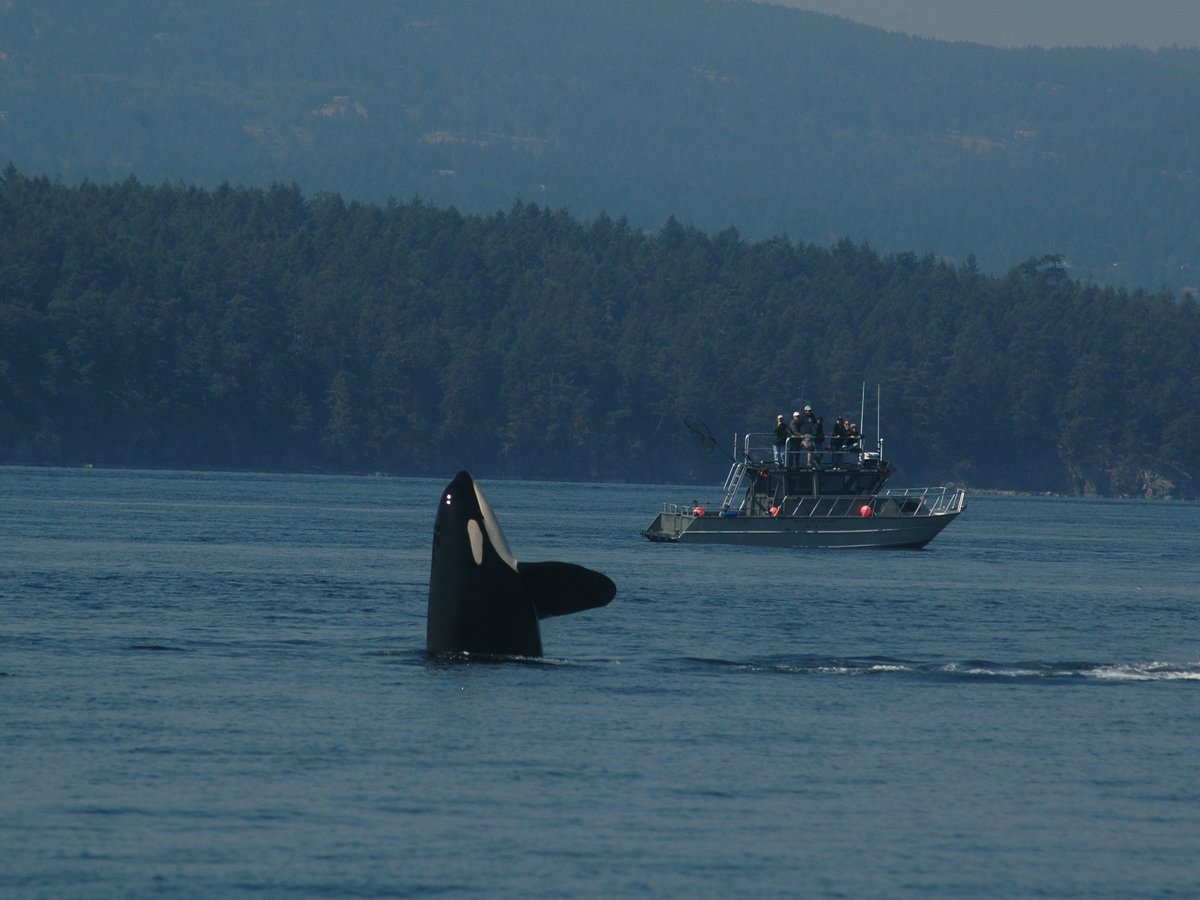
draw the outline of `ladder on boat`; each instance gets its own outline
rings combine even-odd
[[[727,477],[724,488],[725,494],[721,509],[723,513],[730,509],[741,487],[746,473],[747,463],[745,461],[734,464]]]

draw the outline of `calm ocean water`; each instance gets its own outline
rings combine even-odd
[[[543,622],[543,663],[448,663],[422,655],[432,524],[442,480],[0,468],[0,895],[18,897],[231,896],[522,896],[1139,897],[1200,896],[1200,504],[973,496],[966,513],[924,551],[774,551],[648,544],[638,534],[665,500],[709,499],[714,490],[482,481],[517,558],[573,561],[605,571],[619,587],[609,608]]]

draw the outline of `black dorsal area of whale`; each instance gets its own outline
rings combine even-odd
[[[468,655],[537,658],[543,656],[539,620],[605,606],[615,597],[616,586],[606,575],[572,563],[552,562],[522,563],[513,557],[493,512],[480,488],[469,473],[461,470],[441,494],[434,526],[427,622],[427,652],[436,655]]]

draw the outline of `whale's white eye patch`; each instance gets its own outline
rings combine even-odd
[[[481,526],[485,530],[492,549],[500,558],[516,572],[517,562],[508,547],[501,529],[490,506],[477,483],[475,487],[476,497],[482,520]]]
[[[476,565],[481,565],[483,560],[483,534],[478,520],[473,518],[468,520],[467,525],[467,530],[472,552],[472,555]]]

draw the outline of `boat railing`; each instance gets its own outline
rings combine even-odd
[[[778,514],[786,517],[853,518],[878,516],[891,518],[900,517],[918,518],[960,513],[965,505],[965,489],[939,486],[922,488],[886,489],[874,495],[799,497],[784,497],[777,508]]]
[[[783,449],[785,465],[804,466],[814,462],[826,467],[840,468],[857,465],[864,461],[881,458],[879,451],[865,451],[860,437],[852,444],[845,444],[841,447],[834,448],[830,435],[825,435],[820,446],[805,447],[801,438],[789,437]],[[757,467],[768,466],[780,463],[774,433],[749,433],[744,436],[743,449],[743,459],[746,465]]]
[[[703,503],[699,501],[694,501],[690,503],[664,502],[661,512],[666,515],[675,516],[702,516],[709,514],[707,509]]]
[[[912,515],[939,515],[961,512],[965,505],[965,489],[945,486],[935,487],[891,489],[883,489],[876,497],[876,504],[896,503],[901,508],[899,514],[907,514],[910,509]]]
[[[965,506],[965,489],[945,486],[919,488],[885,489],[874,495],[784,496],[769,515],[787,518],[855,518],[879,516],[888,518],[905,517],[915,518],[958,514]],[[663,504],[662,513],[672,516],[695,516],[714,515],[727,516],[754,515],[745,508],[733,509],[726,507],[709,512],[702,503],[695,501],[685,504],[668,502]],[[764,510],[757,515],[767,514]]]

